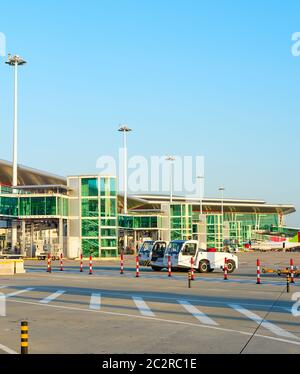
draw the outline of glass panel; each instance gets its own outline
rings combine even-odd
[[[117,194],[116,178],[111,178],[110,181],[110,195],[112,196],[116,196]]]
[[[63,198],[63,216],[69,216],[69,202],[67,198]]]
[[[181,227],[181,218],[174,218],[172,219],[171,220],[171,228],[174,229],[180,229]]]
[[[91,255],[95,257],[99,257],[99,240],[97,239],[82,239],[82,246],[83,256],[86,257],[90,256]]]
[[[0,212],[2,215],[13,216],[18,216],[18,200],[17,198],[1,197],[0,198]]]
[[[98,237],[99,235],[99,227],[98,220],[87,220],[83,219],[82,222],[82,236],[85,237]]]
[[[133,218],[135,217],[125,216],[120,215],[119,217],[118,215],[118,219],[119,227],[124,228],[133,228]]]
[[[98,217],[99,213],[98,208],[98,199],[82,199],[82,217]]]
[[[115,229],[105,228],[104,230],[102,227],[101,232],[101,236],[104,237],[116,237],[117,235],[117,230]]]
[[[277,227],[278,225],[278,215],[276,214],[260,214],[259,217],[259,229],[265,230],[269,230],[274,227]]]
[[[117,222],[116,223],[116,219],[101,219],[101,224],[102,228],[103,226],[107,226],[109,227],[111,226],[115,227]]]
[[[100,178],[100,192],[101,196],[109,196],[109,182],[108,184],[109,180],[106,178]]]
[[[90,179],[86,178],[83,178],[81,182],[82,196],[87,196],[91,197],[94,196],[98,196],[98,179],[94,178]]]
[[[171,216],[181,216],[181,205],[172,205],[171,208]]]
[[[103,247],[112,248],[117,246],[117,240],[115,239],[101,239],[101,247]]]
[[[107,198],[105,199],[101,199],[101,217],[115,217],[116,215],[116,199],[111,199]]]
[[[20,215],[23,216],[30,216],[31,214],[31,198],[20,198]]]
[[[56,197],[47,197],[46,200],[46,215],[52,215],[52,216],[56,215]]]
[[[116,190],[116,179],[114,178],[100,178],[100,191],[101,196],[107,196],[107,197],[111,196],[115,196],[117,195]]]
[[[31,215],[35,215],[39,216],[46,215],[46,204],[45,197],[32,197],[31,200]]]

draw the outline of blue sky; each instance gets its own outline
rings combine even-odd
[[[300,3],[296,1],[232,1],[167,0],[136,1],[124,0],[50,1],[2,1],[0,19],[0,32],[5,33],[7,40],[7,52],[18,53],[29,61],[20,74],[19,116],[20,134],[19,163],[64,175],[96,172],[96,159],[102,154],[116,156],[121,139],[116,130],[119,123],[127,122],[134,130],[129,139],[130,155],[201,155],[205,157],[206,179],[206,196],[218,196],[218,186],[225,185],[227,197],[257,198],[276,203],[294,203],[300,212],[298,147],[299,143],[300,58],[291,55],[291,35],[300,29]],[[0,158],[11,159],[12,119],[12,71],[3,62],[3,57],[0,62]],[[300,227],[300,213],[289,217],[288,224]]]

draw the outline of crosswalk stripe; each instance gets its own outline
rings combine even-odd
[[[187,301],[185,300],[178,300],[179,305],[180,304],[197,319],[202,323],[208,325],[212,325],[216,326],[219,324],[213,320],[194,306]]]
[[[13,297],[24,293],[27,292],[34,290],[34,288],[27,288],[22,290],[21,290],[11,293],[7,294],[6,297],[7,298]]]
[[[89,308],[93,310],[100,310],[101,308],[101,294],[97,293],[94,293],[91,295],[90,304]]]
[[[247,317],[268,330],[279,336],[287,338],[298,339],[298,337],[291,333],[287,331],[268,321],[266,321],[258,315],[249,310],[244,308],[241,306],[237,304],[229,304],[229,306]]]
[[[135,303],[140,312],[143,316],[154,317],[155,317],[155,315],[144,301],[141,297],[133,297],[133,300]]]
[[[47,304],[56,299],[60,296],[66,292],[67,291],[62,290],[58,290],[58,291],[39,301],[42,304]]]

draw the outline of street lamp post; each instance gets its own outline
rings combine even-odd
[[[204,181],[204,176],[197,176],[197,178],[199,181],[199,198],[200,206],[199,223],[198,228],[199,226],[198,232],[199,230],[199,236],[198,238],[200,247],[203,248],[204,244],[206,247],[205,232],[202,230],[204,230],[205,224],[205,220],[202,219],[203,211],[203,205],[202,186],[202,181]]]
[[[119,129],[118,130],[119,132],[123,132],[123,151],[124,149],[123,159],[124,165],[123,163],[124,171],[124,214],[126,214],[128,213],[127,202],[127,133],[132,131],[132,129],[131,129],[125,125],[121,125]]]
[[[224,193],[225,189],[224,187],[220,187],[219,190],[221,193],[221,209],[222,225],[221,224],[222,229],[221,234],[223,239],[222,240],[224,239]]]
[[[128,199],[127,194],[127,133],[133,131],[126,125],[120,125],[119,129],[118,130],[119,132],[123,132],[123,158],[124,178],[123,182],[124,186],[124,204],[123,211],[124,215],[127,215],[128,211],[128,207],[127,200]],[[128,238],[126,229],[124,229],[124,249],[126,250],[128,243]]]
[[[17,55],[13,56],[9,54],[6,63],[7,64],[14,67],[14,116],[13,139],[13,167],[12,186],[15,187],[18,185],[18,66],[24,65],[27,62]],[[14,250],[16,246],[17,242],[17,221],[12,221],[12,238],[11,242],[12,250]],[[21,250],[23,255],[25,248],[22,246]],[[16,192],[15,190],[12,191]],[[24,233],[21,234],[24,235]]]
[[[13,176],[12,185],[17,187],[18,183],[18,171],[17,167],[18,163],[18,148],[17,150],[18,144],[18,66],[24,65],[27,62],[20,57],[21,56],[16,55],[14,56],[8,55],[8,59],[5,64],[7,64],[14,67],[14,120],[13,143]]]
[[[165,160],[170,162],[170,203],[174,202],[173,201],[173,169],[172,164],[173,166],[173,162],[175,159],[175,157],[171,156],[167,156]]]
[[[204,214],[203,213],[203,206],[202,202],[203,204],[202,188],[201,189],[202,185],[202,181],[204,181],[204,176],[197,176],[197,178],[199,181],[199,188],[200,200],[199,198],[200,204],[200,215]]]
[[[223,225],[224,215],[224,193],[225,189],[224,187],[220,187],[219,190],[220,192],[221,190],[221,209],[222,223]]]

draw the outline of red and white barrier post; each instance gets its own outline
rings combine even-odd
[[[256,284],[261,284],[261,266],[260,259],[257,259],[257,280]]]
[[[140,275],[139,266],[139,258],[140,257],[136,256],[136,277],[137,279]]]
[[[121,251],[121,261],[120,270],[120,274],[124,274],[124,253],[125,252]]]
[[[168,256],[168,276],[171,277],[172,276],[171,269],[171,256]]]
[[[80,272],[83,272],[83,256],[81,253],[80,258]]]
[[[192,256],[191,261],[191,280],[194,281],[195,280],[194,269],[194,260]]]
[[[92,255],[90,255],[89,266],[89,275],[92,275],[93,271],[92,270]]]
[[[294,263],[293,259],[290,259],[290,266],[291,282],[289,283],[295,283],[294,278]]]
[[[51,273],[51,256],[52,255],[48,254],[47,268],[47,272]]]
[[[228,280],[228,262],[227,258],[225,258],[224,263],[224,280]]]
[[[61,252],[60,257],[60,271],[63,271],[63,256]]]

